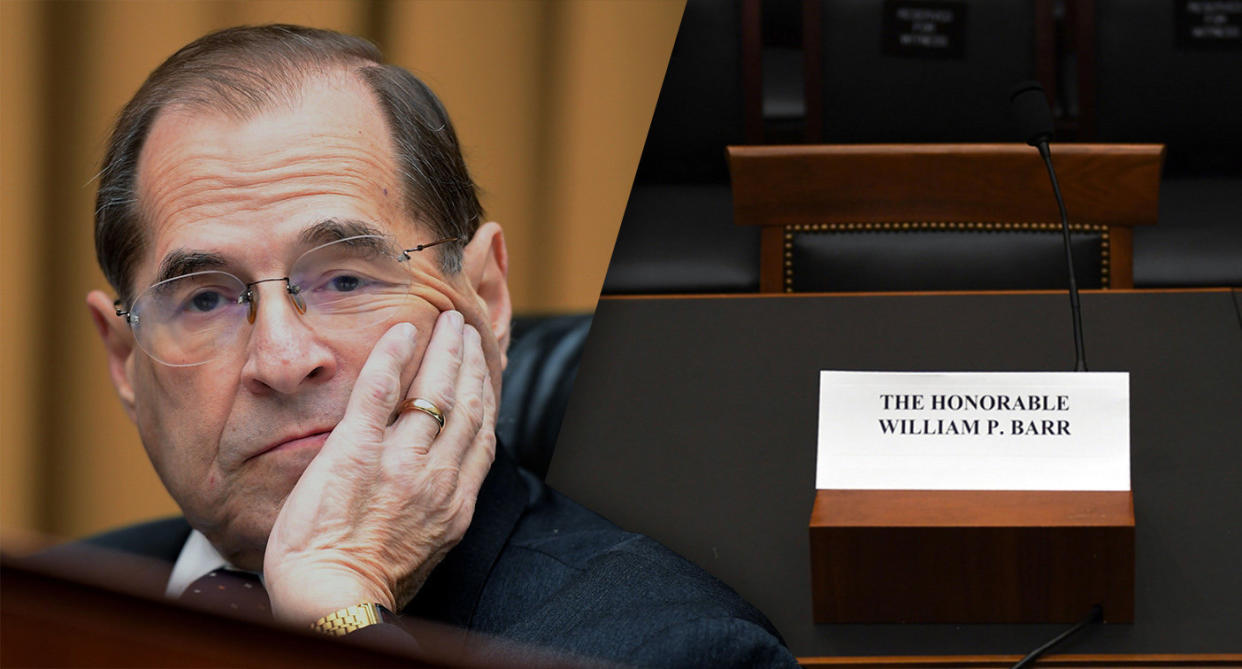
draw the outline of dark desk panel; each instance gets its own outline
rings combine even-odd
[[[1067,298],[1063,294],[604,299],[599,306],[549,477],[553,485],[626,528],[648,533],[729,583],[770,617],[796,655],[1023,654],[1064,628],[1057,625],[814,625],[811,618],[807,525],[813,499],[819,370],[1072,370],[1074,355]],[[1206,653],[1242,651],[1242,399],[1242,332],[1236,293],[1203,291],[1095,293],[1082,296],[1090,369],[1131,372],[1132,472],[1137,524],[1136,624],[1096,628],[1058,649],[1068,653]]]

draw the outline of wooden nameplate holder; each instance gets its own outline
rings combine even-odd
[[[1074,622],[1083,618],[1094,604],[1102,604],[1105,622],[1132,622],[1134,618],[1134,512],[1131,492],[847,490],[818,490],[810,520],[813,615],[816,623],[1031,623]]]

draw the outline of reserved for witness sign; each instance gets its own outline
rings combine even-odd
[[[821,371],[817,476],[817,489],[1030,490],[1129,491],[1129,373],[1121,372],[958,373]]]

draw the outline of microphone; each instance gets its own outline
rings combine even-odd
[[[1068,270],[1069,286],[1076,354],[1075,371],[1087,371],[1079,295],[1075,277],[1067,212],[1051,160],[1049,141],[1054,135],[1053,119],[1042,87],[1038,81],[1023,81],[1011,90],[1010,97],[1012,111],[1021,133],[1029,145],[1037,148],[1047,168],[1060,214]]]
[[[1037,147],[1042,143],[1046,144],[1054,135],[1054,123],[1041,84],[1036,81],[1025,81],[1018,84],[1010,93],[1010,98],[1013,115],[1021,134],[1030,146]]]

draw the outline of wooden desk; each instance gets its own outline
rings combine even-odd
[[[807,523],[813,498],[819,370],[1069,370],[1074,359],[1067,298],[1060,292],[997,294],[608,298],[601,300],[549,475],[550,484],[626,528],[647,533],[726,581],[769,616],[796,655],[815,665],[850,657],[891,657],[860,666],[1004,666],[1063,630],[1061,625],[816,625],[812,623]],[[1083,666],[1193,661],[1202,664],[1242,662],[1242,646],[1242,492],[1242,293],[1224,289],[1203,291],[1117,291],[1085,293],[1082,300],[1090,369],[1131,372],[1132,475],[1137,523],[1136,623],[1091,628],[1057,650],[1079,657]],[[921,656],[916,662],[890,656]]]

